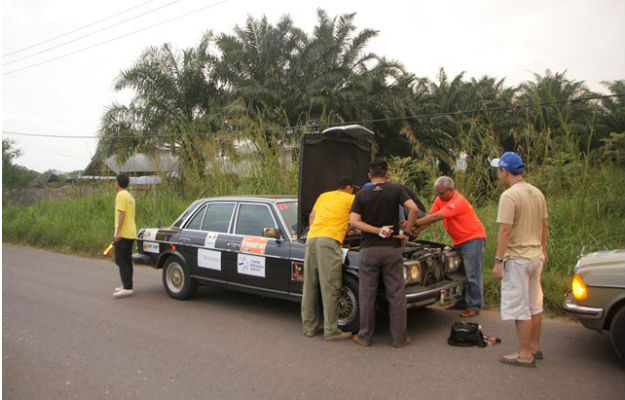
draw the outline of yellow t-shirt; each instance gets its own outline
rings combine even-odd
[[[122,190],[117,193],[115,200],[115,232],[117,232],[119,220],[119,211],[124,211],[125,215],[122,228],[120,232],[122,238],[131,239],[135,239],[137,234],[135,220],[135,201],[132,195],[126,190]]]
[[[548,217],[545,198],[541,191],[529,183],[522,181],[513,185],[500,196],[497,219],[498,223],[508,224],[512,225],[511,237],[503,258],[519,258],[536,261],[543,257],[542,246],[542,240],[543,220]]]
[[[323,193],[318,198],[313,208],[315,215],[313,222],[308,234],[308,238],[323,237],[331,238],[336,240],[342,244],[346,232],[350,216],[350,211],[355,195],[336,190]]]

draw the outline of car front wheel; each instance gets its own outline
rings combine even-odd
[[[176,257],[170,257],[166,262],[163,269],[163,284],[169,296],[181,300],[190,298],[194,296],[197,290],[197,284],[190,276],[187,265],[182,261]]]
[[[625,306],[621,306],[620,310],[618,310],[612,320],[610,328],[611,338],[613,346],[617,354],[625,364]]]
[[[342,288],[338,306],[339,306],[338,325],[339,329],[344,331],[357,332],[360,320],[359,314],[358,281],[351,276],[345,275],[342,278]]]

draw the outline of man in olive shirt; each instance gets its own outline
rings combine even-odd
[[[501,299],[501,315],[503,320],[514,320],[521,349],[515,353],[500,357],[503,363],[519,366],[535,367],[535,360],[543,358],[540,340],[543,306],[543,294],[540,281],[543,265],[547,260],[546,244],[547,236],[547,209],[545,199],[541,191],[523,179],[524,164],[520,156],[512,152],[505,152],[501,158],[492,160],[491,166],[496,167],[498,178],[508,189],[500,196],[497,219],[500,226],[493,270],[493,279],[502,280]]]
[[[113,297],[120,298],[133,295],[133,279],[132,248],[134,240],[136,236],[135,209],[135,201],[133,197],[127,190],[129,182],[129,177],[125,174],[121,173],[116,176],[115,186],[117,193],[115,201],[115,232],[114,236],[115,256],[115,261],[119,268],[122,285],[114,290]]]
[[[325,340],[330,341],[342,340],[351,338],[351,332],[343,332],[338,327],[338,300],[341,292],[342,280],[342,255],[341,246],[348,228],[349,214],[354,198],[353,193],[355,186],[351,178],[344,176],[339,179],[336,190],[323,193],[317,199],[310,215],[310,228],[307,238],[304,267],[304,283],[301,310],[303,332],[308,337],[314,337],[320,329],[320,324],[316,310],[317,285],[319,284],[322,298],[324,323],[323,328]]]

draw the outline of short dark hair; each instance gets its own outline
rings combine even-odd
[[[127,188],[129,184],[129,178],[125,173],[121,173],[116,176],[116,180],[118,184],[121,188]]]
[[[337,181],[337,188],[342,189],[348,186],[355,186],[354,180],[349,176],[347,175],[342,175]]]
[[[385,177],[387,174],[388,170],[388,166],[387,162],[383,159],[378,158],[370,162],[369,167],[369,173],[370,173],[372,177]]]

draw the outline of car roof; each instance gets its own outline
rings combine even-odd
[[[242,196],[226,196],[207,198],[201,200],[206,201],[263,201],[268,202],[291,201],[297,201],[297,196],[291,195],[244,195]]]

